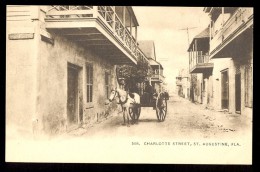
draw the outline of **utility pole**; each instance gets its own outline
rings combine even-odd
[[[188,43],[188,47],[190,43],[189,40],[189,29],[194,29],[198,27],[186,27],[188,28],[183,28],[178,30],[186,30],[187,31]]]
[[[192,81],[193,77],[191,73],[190,74],[190,86],[189,93],[190,91],[189,95],[189,99],[193,102],[194,102],[194,93],[193,95],[194,91],[193,84],[193,79]],[[190,45],[189,38],[189,29],[194,29],[198,27],[185,27],[187,28],[178,29],[181,30],[186,30],[187,31],[188,43],[188,49]],[[189,57],[189,65],[190,63],[190,55]]]

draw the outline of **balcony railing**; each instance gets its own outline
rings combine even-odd
[[[206,55],[202,54],[202,51],[197,51],[193,52],[194,55],[190,58],[190,62],[189,66],[191,74],[192,73],[202,73],[208,69],[213,67],[213,63],[209,63],[209,55]]]
[[[195,50],[194,55],[195,56],[191,57],[190,64],[190,69],[197,65],[197,64],[201,64],[208,63],[209,61],[209,57],[208,55],[204,55],[203,56],[202,51],[196,51]]]
[[[55,5],[57,6],[53,6],[47,11],[46,16],[47,21],[50,20],[54,21],[65,20],[72,20],[78,21],[90,19],[99,19],[109,30],[119,42],[125,46],[135,59],[139,58],[143,58],[145,57],[144,53],[140,50],[135,39],[131,34],[127,27],[125,26],[118,16],[115,11],[115,7],[113,6],[63,6]]]
[[[153,81],[163,82],[164,80],[164,76],[161,74],[152,74],[151,79]]]
[[[250,20],[252,19],[253,13],[253,9],[251,8],[238,8],[230,18],[226,21],[222,27],[218,32],[213,38],[210,43],[210,53],[211,53],[220,45],[227,40],[237,36],[236,32],[237,33],[239,34],[239,30]]]

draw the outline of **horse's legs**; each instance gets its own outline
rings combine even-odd
[[[129,107],[126,111],[127,115],[126,113],[127,117],[127,126],[129,127],[130,126],[129,117]]]
[[[124,111],[124,107],[122,105],[121,103],[121,105],[122,113]]]
[[[123,111],[123,118],[124,122],[123,125],[125,125],[125,115],[126,111],[125,108],[122,107]]]
[[[133,115],[132,122],[134,125],[136,121],[136,109],[135,105],[132,109],[132,110]]]

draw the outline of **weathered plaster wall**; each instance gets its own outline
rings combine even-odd
[[[202,99],[201,88],[202,90],[201,85],[203,81],[203,75],[200,73],[196,74],[197,76],[196,85],[194,97],[196,102],[201,103],[202,103]]]
[[[253,63],[253,53],[252,44],[251,47],[249,45],[249,49],[245,50],[245,53],[243,53],[236,57],[236,59],[234,59],[234,65],[238,68],[240,69],[241,77],[241,115],[248,116],[246,117],[252,118],[252,109],[251,107],[247,107],[245,101],[245,94],[246,90],[245,83],[245,70],[246,66],[251,65],[252,67]],[[252,89],[247,93],[253,95],[253,91]],[[253,80],[249,81],[253,83]]]
[[[211,74],[207,80],[206,78],[207,82],[206,80],[207,84],[206,90],[207,92],[207,107],[212,108],[213,108],[213,77]]]
[[[6,119],[7,133],[13,129],[16,131],[24,133],[32,132],[32,124],[34,119],[35,113],[35,105],[36,101],[35,97],[36,93],[36,74],[37,66],[36,68],[38,50],[37,43],[37,30],[34,29],[37,23],[28,19],[29,20],[15,21],[7,21],[6,44]],[[34,39],[29,39],[9,40],[9,34],[19,34],[22,33],[34,33]]]
[[[39,115],[43,122],[43,128],[52,132],[62,131],[66,129],[67,125],[67,69],[68,63],[70,63],[80,67],[79,74],[79,97],[82,101],[83,110],[83,123],[88,124],[92,123],[109,114],[117,107],[115,104],[105,105],[106,98],[105,81],[105,72],[110,73],[109,78],[109,82],[110,88],[116,86],[115,70],[114,65],[104,58],[99,56],[93,51],[90,49],[85,49],[80,45],[70,41],[63,37],[58,35],[52,34],[55,43],[52,45],[44,41],[40,41],[39,73],[38,76],[39,85],[38,90],[38,97],[37,108]],[[87,103],[86,78],[86,64],[88,63],[93,65],[93,103]],[[41,7],[40,19],[42,23],[42,28],[44,29],[43,17],[45,8]]]
[[[34,33],[34,39],[22,40],[8,40],[7,45],[7,60],[6,64],[7,68],[7,93],[7,107],[6,120],[8,125],[13,124],[21,128],[25,128],[31,132],[44,131],[48,133],[54,133],[66,131],[67,123],[67,68],[69,62],[80,67],[79,74],[79,81],[80,99],[82,99],[83,123],[92,123],[105,116],[112,113],[113,109],[117,108],[116,104],[105,105],[106,98],[105,85],[105,72],[110,72],[110,87],[115,87],[116,82],[115,75],[115,66],[102,57],[100,57],[90,50],[85,49],[61,36],[50,34],[54,39],[54,45],[41,40],[40,30],[44,30],[44,23],[45,7],[33,7],[34,20],[18,21],[11,21],[7,23],[7,34],[11,32],[12,28],[17,28],[21,26],[31,28]],[[86,63],[93,64],[94,77],[93,86],[93,104],[86,103]]]
[[[55,41],[54,45],[41,41],[40,48],[39,77],[38,100],[37,104],[39,116],[43,118],[44,127],[48,130],[55,128],[59,128],[63,131],[66,127],[67,116],[66,112],[67,104],[67,68],[68,62],[81,67],[79,76],[80,78],[79,86],[81,87],[83,104],[83,123],[90,123],[102,114],[105,115],[106,111],[111,107],[105,104],[106,99],[105,82],[105,72],[111,73],[110,80],[111,86],[115,86],[114,66],[105,59],[96,55],[95,53],[85,49],[66,39],[53,34]],[[89,63],[93,65],[93,103],[86,103],[86,64]]]
[[[219,110],[221,109],[221,71],[228,69],[229,76],[230,76],[231,67],[232,59],[230,58],[221,58],[217,59],[213,59],[214,65],[212,76],[213,86],[213,105],[214,109]],[[229,77],[229,96],[230,94],[230,89],[232,88],[230,80],[233,80]],[[230,105],[230,100],[229,103]],[[230,96],[229,97],[230,99]]]

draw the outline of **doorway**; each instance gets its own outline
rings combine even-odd
[[[80,78],[79,75],[81,68],[78,66],[68,63],[67,73],[68,71],[67,78],[67,120],[69,125],[77,124],[81,122],[83,118],[83,113],[81,113],[82,109],[82,99],[81,101],[82,94],[81,96],[82,93],[80,85],[81,81],[80,83],[81,76]]]
[[[221,100],[222,109],[229,109],[229,85],[228,74],[228,70],[224,71],[221,74]]]
[[[239,73],[235,75],[235,101],[236,109],[236,113],[240,113],[241,111],[241,73]]]

